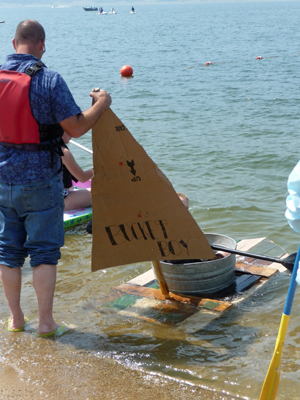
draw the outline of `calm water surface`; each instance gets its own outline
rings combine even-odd
[[[189,195],[192,215],[205,232],[217,232],[237,239],[267,236],[289,252],[297,251],[300,236],[289,228],[284,216],[287,178],[299,158],[299,82],[300,60],[299,2],[267,2],[261,3],[196,4],[180,5],[136,5],[137,15],[129,15],[129,6],[114,6],[118,14],[103,16],[85,12],[81,7],[53,8],[0,8],[0,20],[7,21],[0,26],[0,64],[12,50],[11,42],[17,23],[26,18],[36,19],[45,26],[47,38],[47,50],[43,59],[48,67],[58,70],[66,80],[78,104],[84,109],[90,106],[89,92],[94,87],[104,88],[111,93],[113,110],[171,181],[175,189]],[[290,277],[284,274],[273,278],[249,299],[195,334],[188,334],[173,327],[154,325],[125,317],[103,306],[103,300],[110,292],[110,288],[126,281],[151,268],[149,263],[124,266],[94,273],[90,272],[91,237],[82,228],[67,232],[59,268],[55,305],[57,319],[77,325],[77,333],[57,339],[66,357],[72,357],[69,348],[115,359],[131,368],[138,367],[206,387],[253,399],[258,397],[273,351]],[[300,390],[299,371],[300,318],[298,310],[300,292],[296,294],[288,333],[285,344],[278,399],[298,399]],[[8,310],[1,290],[1,334],[4,339],[0,352],[1,363],[12,363],[16,354],[23,354],[28,364],[36,362],[30,351],[35,339],[30,335],[23,335],[16,345],[4,328]],[[23,300],[25,311],[31,322],[29,329],[34,330],[37,323],[36,303],[30,267],[24,267]],[[91,156],[74,147],[74,152],[83,168],[92,167]],[[134,79],[122,79],[118,70],[126,63],[133,67]],[[91,132],[78,141],[91,149]],[[210,60],[212,65],[204,66]]]

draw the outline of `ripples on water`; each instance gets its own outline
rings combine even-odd
[[[44,60],[48,67],[58,70],[65,78],[80,106],[84,109],[90,106],[89,91],[94,87],[104,88],[111,93],[113,100],[112,109],[171,181],[177,191],[185,192],[190,198],[191,212],[204,231],[222,233],[238,239],[267,236],[289,252],[296,252],[299,238],[289,227],[284,217],[287,178],[299,158],[299,64],[299,17],[300,7],[298,2],[267,2],[255,3],[164,5],[143,5],[136,7],[137,14],[132,16],[125,5],[115,6],[118,14],[106,17],[84,12],[81,7],[59,8],[1,8],[1,19],[7,21],[1,27],[0,57],[12,51],[11,42],[17,22],[27,18],[37,19],[46,27],[47,49]],[[111,357],[126,365],[140,367],[205,386],[257,399],[272,355],[290,276],[282,275],[271,279],[265,287],[202,330],[192,335],[167,326],[157,326],[118,315],[114,310],[103,308],[102,299],[110,293],[110,288],[128,280],[149,269],[149,263],[131,265],[90,274],[91,237],[80,228],[67,234],[59,269],[55,308],[57,315],[78,327],[77,333],[59,339],[60,350],[68,360],[79,355],[76,349],[99,356]],[[297,399],[299,391],[299,362],[300,324],[297,308],[300,297],[297,293],[284,353],[278,398]],[[3,329],[4,344],[0,350],[2,362],[13,363],[14,355],[26,349],[28,362],[33,364],[41,361],[29,351],[37,344],[34,338],[22,337],[15,344]],[[35,299],[31,282],[31,273],[28,267],[24,272],[23,299],[34,330],[37,320]],[[74,153],[84,168],[93,164],[90,156],[74,147]],[[132,65],[134,72],[134,79],[120,79],[119,69],[125,64]],[[37,348],[45,359],[51,354],[55,359],[55,344],[45,344]],[[91,147],[91,133],[79,140],[84,146]],[[3,324],[7,314],[7,307],[2,307],[0,316]],[[75,349],[73,355],[69,351],[69,344]],[[206,67],[207,60],[214,64]]]

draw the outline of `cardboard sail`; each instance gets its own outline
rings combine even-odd
[[[179,198],[170,182],[135,139],[124,125],[112,111],[108,109],[93,128],[92,134],[93,142],[93,153],[94,175],[92,183],[93,231],[92,260],[92,271],[122,265],[145,261],[184,259],[213,259],[215,256],[200,228]]]

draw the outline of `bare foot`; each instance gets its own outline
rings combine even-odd
[[[9,317],[8,328],[10,330],[15,330],[19,329],[23,327],[25,323],[24,315],[25,314],[21,313],[20,314],[16,316],[12,316],[12,314],[10,318]]]

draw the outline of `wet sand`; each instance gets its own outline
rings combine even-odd
[[[198,335],[189,334],[175,326],[162,323],[154,324],[130,314],[126,315],[118,309],[107,305],[116,298],[113,288],[149,270],[149,265],[144,263],[115,268],[90,274],[90,237],[86,235],[68,235],[58,270],[54,304],[54,316],[58,323],[75,325],[75,332],[54,338],[38,338],[34,334],[38,326],[37,300],[32,284],[32,272],[27,262],[22,272],[22,302],[24,313],[29,319],[24,332],[12,333],[7,331],[6,327],[9,311],[2,288],[0,283],[0,334],[1,338],[0,355],[0,400],[38,400],[43,399],[58,400],[174,400],[227,400],[249,395],[250,390],[254,392],[261,382],[249,389],[249,380],[256,381],[252,374],[248,380],[248,356],[253,354],[257,363],[257,352],[250,353],[251,342],[243,342],[243,346],[236,346],[233,341],[233,349],[229,346],[231,342],[228,338],[235,337],[237,328],[236,319],[241,317],[238,309],[231,320],[229,313],[222,326],[219,321],[216,326],[212,325],[206,337],[205,331]],[[237,337],[242,340],[251,327],[251,337],[256,332],[249,321],[250,328],[238,325],[242,335]],[[152,317],[152,308],[147,306],[141,314]],[[239,377],[241,363],[247,375]],[[223,393],[223,387],[226,391],[235,392],[236,396]],[[245,345],[249,347],[250,351],[244,352]],[[239,384],[238,391],[232,382]],[[196,385],[206,385],[204,389]],[[250,356],[249,363],[253,362]]]
[[[156,340],[159,346],[170,337],[170,344],[185,342],[185,334],[173,330],[173,326],[154,325],[141,321],[137,322],[119,315],[116,311],[101,306],[104,301],[111,292],[110,288],[149,269],[147,265],[141,265],[139,270],[134,266],[91,275],[88,262],[90,255],[85,240],[78,241],[78,237],[69,237],[63,250],[64,256],[59,267],[55,297],[55,317],[60,322],[63,315],[70,325],[76,325],[76,332],[56,338],[38,338],[32,334],[37,330],[38,320],[36,298],[32,285],[32,275],[29,265],[24,266],[22,278],[22,301],[25,313],[29,320],[24,332],[16,333],[7,332],[6,327],[9,312],[0,283],[0,301],[2,305],[0,315],[1,346],[0,351],[0,400],[38,400],[43,399],[58,400],[119,400],[171,400],[190,399],[213,400],[232,399],[236,398],[213,390],[205,389],[149,371],[135,368],[134,360],[127,360],[126,353],[131,358],[131,352],[144,352],[143,348],[144,344],[151,354],[151,342]],[[162,348],[162,353],[154,356],[158,364],[165,365],[165,358],[171,362]],[[120,357],[122,364],[112,357]],[[111,355],[106,357],[103,353]]]
[[[33,373],[32,369],[22,366],[21,375],[14,367],[0,364],[0,400],[7,400],[21,399],[23,400],[56,399],[104,400],[119,399],[129,400],[134,399],[178,400],[182,399],[187,400],[193,399],[210,400],[235,399],[236,397],[229,396],[182,383],[138,370],[128,369],[109,359],[96,359],[91,355],[81,354],[70,366],[69,362],[51,365],[51,362],[39,364],[38,374]],[[76,385],[74,385],[74,375],[76,375]]]

